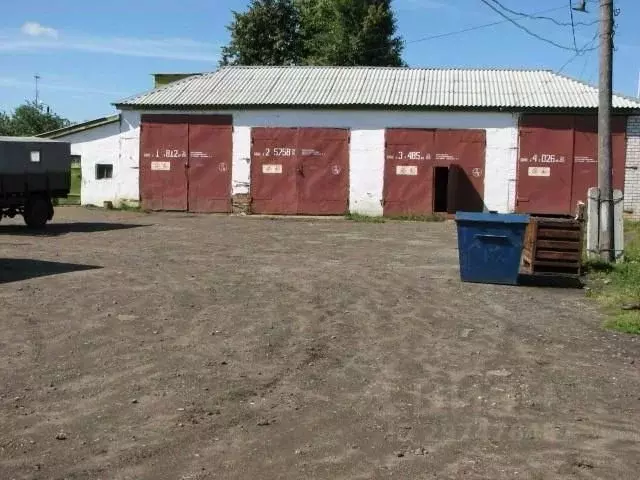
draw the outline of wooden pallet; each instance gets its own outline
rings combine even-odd
[[[583,234],[583,222],[573,219],[538,217],[532,217],[526,231],[523,250],[522,265],[522,272],[533,275],[561,275],[580,276],[582,272]]]

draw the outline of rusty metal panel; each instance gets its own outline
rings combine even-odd
[[[527,115],[520,122],[520,140],[517,181],[516,212],[542,214],[568,214],[572,212],[571,197],[572,193],[574,120],[574,116],[550,115]]]
[[[572,191],[571,202],[570,206],[575,209],[578,201],[586,202],[588,188],[597,187],[598,177],[598,140],[597,117],[593,116],[577,116],[574,121],[575,128],[574,134],[573,170]]]
[[[224,124],[220,125],[209,123],[189,123],[189,158],[188,181],[188,208],[190,212],[209,213],[227,213],[231,211],[231,182],[232,160],[232,127]],[[195,116],[194,122],[200,120]]]
[[[298,210],[298,202],[297,181],[299,165],[296,154],[298,133],[296,128],[252,128],[251,188],[252,212],[259,214],[296,214]]]
[[[431,213],[433,209],[433,159],[435,147],[435,131],[423,129],[386,129],[386,136],[384,182],[383,201],[383,212],[385,216],[404,215],[422,215]]]
[[[517,197],[516,209],[520,212],[562,215],[574,215],[579,201],[586,202],[588,188],[597,186],[598,178],[598,142],[597,117],[593,115],[562,116],[548,115],[530,115],[523,117],[520,127],[520,160],[518,166]],[[624,189],[626,146],[626,117],[619,116],[612,119],[612,146],[613,186],[617,189]],[[537,153],[537,162],[531,161]]]
[[[345,129],[311,128],[299,128],[298,132],[296,156],[297,161],[298,213],[308,215],[342,215],[348,212],[349,184],[349,131]]]
[[[598,141],[597,116],[575,116],[575,123],[573,165],[572,208],[575,210],[578,201],[586,202],[588,189],[598,185]],[[612,151],[613,185],[614,189],[624,190],[624,186],[626,155],[626,117],[612,117]]]
[[[197,114],[143,114],[141,121],[144,123],[171,124],[183,124],[187,123],[213,125],[231,126],[233,123],[233,119],[232,115],[219,115]]]
[[[459,210],[470,211],[482,211],[484,206],[483,198],[486,134],[484,130],[462,130],[388,129],[386,133],[384,199],[384,215],[420,215],[432,213],[437,209],[436,198],[441,192],[446,194],[447,203],[446,212],[453,213]],[[434,174],[434,168],[443,167],[450,171],[443,177]]]
[[[187,180],[188,152],[188,124],[182,123],[166,124],[143,118],[143,122],[141,126],[140,153],[140,195],[143,208],[151,210],[159,210],[182,211],[187,210]]]
[[[448,213],[453,213],[457,211],[480,212],[484,211],[484,181],[486,138],[486,132],[482,130],[465,130],[445,129],[436,131],[435,138],[435,154],[434,161],[436,166],[449,166],[451,173],[448,186],[449,198],[447,209]]]

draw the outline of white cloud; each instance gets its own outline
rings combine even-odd
[[[201,62],[215,65],[219,59],[220,45],[183,38],[158,38],[154,39],[129,37],[101,37],[69,33],[57,39],[52,37],[16,35],[15,31],[0,31],[0,53],[16,53],[20,54],[37,53],[54,50],[63,51],[74,51],[135,57],[158,58]]]
[[[33,37],[45,37],[57,39],[59,35],[59,33],[55,28],[49,27],[44,26],[37,22],[26,22],[21,28],[21,32],[26,35]]]

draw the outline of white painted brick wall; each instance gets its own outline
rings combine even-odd
[[[386,128],[486,129],[486,154],[484,199],[488,209],[504,212],[512,211],[515,203],[515,173],[517,164],[518,116],[510,113],[488,112],[339,111],[324,110],[241,110],[243,111],[205,112],[176,111],[172,113],[212,114],[221,113],[234,115],[232,194],[244,194],[249,192],[250,173],[251,127],[320,127],[347,128],[351,131],[350,154],[350,211],[370,215],[381,215],[384,178],[384,145]],[[139,151],[139,134],[140,112],[124,110],[122,114],[122,155],[133,162]],[[132,186],[138,182],[138,171],[131,169],[127,183]]]
[[[640,219],[640,116],[633,116],[628,118],[627,125],[626,167],[625,176],[624,206],[626,211],[631,213],[632,217],[636,219]]]
[[[57,138],[57,140],[71,142],[71,155],[80,155],[82,179],[81,186],[81,204],[86,205],[93,205],[102,206],[105,201],[111,201],[117,205],[120,200],[138,199],[137,177],[131,179],[131,163],[121,163],[121,139],[119,122],[112,123]],[[96,164],[109,164],[113,166],[113,176],[109,179],[96,179]],[[127,190],[126,186],[134,183],[136,182],[135,188]],[[136,155],[135,161],[136,169],[138,161]]]

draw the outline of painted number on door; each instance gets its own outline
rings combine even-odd
[[[262,170],[263,174],[282,174],[282,164],[263,164],[262,166]]]
[[[171,166],[170,162],[164,161],[152,161],[151,164],[151,170],[154,171],[169,171],[171,170]]]
[[[528,175],[532,177],[550,177],[550,167],[529,167],[528,170]]]
[[[417,176],[418,174],[418,167],[416,166],[397,166],[396,169],[396,175],[403,176]]]

